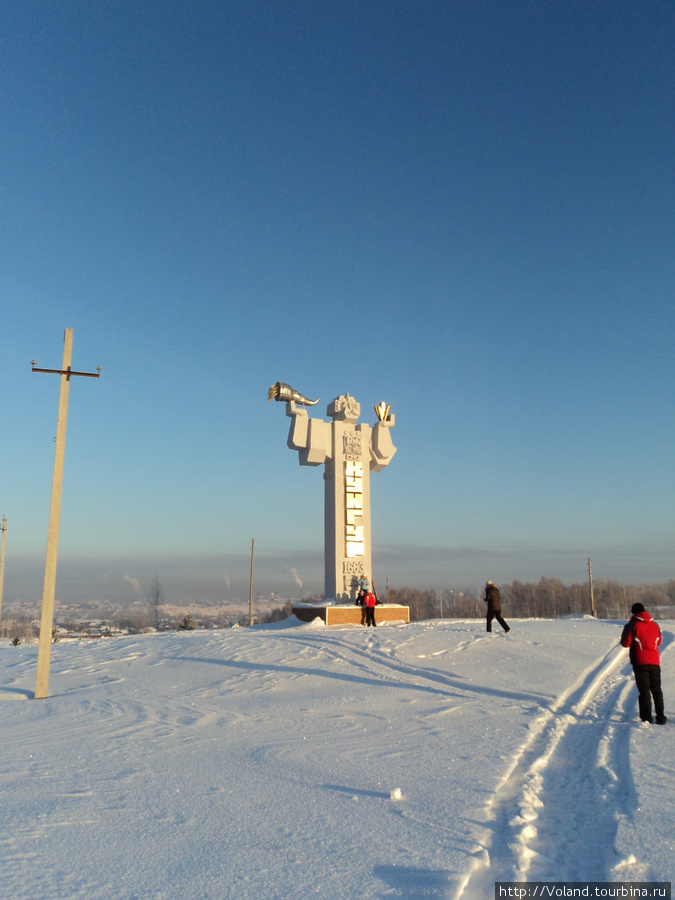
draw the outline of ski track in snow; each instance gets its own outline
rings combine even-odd
[[[616,645],[592,664],[579,678],[531,723],[530,733],[486,810],[489,823],[475,857],[474,867],[455,893],[455,900],[480,900],[493,894],[495,881],[619,881],[643,879],[646,875],[633,856],[620,860],[614,847],[620,817],[632,817],[638,801],[630,764],[630,738],[633,728],[635,701],[632,671],[625,651]],[[410,688],[437,692],[441,698],[463,700],[474,691],[500,695],[499,688],[467,684],[446,671],[420,667],[392,656],[392,647],[378,648],[376,636],[369,637],[364,648],[358,648],[336,634],[323,636],[318,649],[332,658],[347,661],[366,678],[400,682]],[[535,692],[503,692],[505,697],[541,704],[543,696]],[[438,651],[431,656],[468,651],[483,636],[474,635],[450,651]],[[448,896],[439,881],[440,896]],[[293,638],[301,643],[312,639]],[[404,642],[395,647],[398,654]]]
[[[53,681],[53,698],[68,700],[75,717],[58,715],[58,702],[26,707],[63,749],[60,776],[46,767],[44,753],[21,757],[23,732],[5,731],[4,744],[41,801],[38,815],[16,816],[0,847],[7,884],[19,884],[38,863],[37,845],[69,830],[90,829],[94,836],[103,821],[122,822],[132,810],[145,827],[163,829],[190,849],[192,829],[210,830],[200,817],[215,803],[224,809],[234,786],[222,785],[207,767],[205,784],[193,792],[195,807],[180,804],[155,781],[147,797],[138,791],[147,779],[145,757],[157,753],[172,784],[185,788],[171,773],[177,734],[182,753],[194,748],[208,767],[212,756],[204,748],[204,732],[224,765],[233,750],[252,773],[264,773],[266,791],[289,805],[298,818],[272,818],[265,833],[280,856],[298,863],[324,854],[327,840],[346,859],[350,855],[334,837],[376,804],[385,804],[380,819],[389,841],[401,843],[402,857],[381,852],[363,872],[360,898],[483,900],[493,896],[496,881],[648,881],[649,870],[625,848],[622,859],[616,850],[618,825],[632,822],[638,801],[630,761],[636,690],[626,652],[615,645],[589,663],[601,647],[586,653],[581,674],[561,658],[553,678],[520,675],[524,639],[536,651],[549,640],[545,631],[518,636],[486,635],[458,622],[452,629],[457,641],[440,648],[420,627],[355,631],[294,628],[273,636],[267,653],[265,632],[240,640],[238,635],[128,642],[118,657],[94,646],[71,647]],[[294,876],[300,898],[311,894],[312,875],[293,875],[283,868],[252,874],[228,861],[231,898],[288,897]],[[32,875],[40,897],[103,896],[90,872],[68,872],[55,892],[54,875]],[[3,690],[10,699],[29,698],[25,673],[33,669],[32,654],[6,665]],[[90,782],[80,774],[81,746],[111,761]],[[316,872],[327,900],[355,898],[354,886],[343,895],[328,867]],[[324,770],[319,757],[335,734],[347,764]],[[295,715],[290,728],[268,728],[270,713]],[[423,784],[410,764],[412,750],[422,744]],[[178,886],[156,892],[162,900],[180,895]],[[161,702],[147,702],[153,686],[161,688]],[[135,688],[135,666],[141,667],[143,690]],[[521,730],[500,733],[502,720]],[[295,805],[295,794],[317,806]],[[100,736],[94,743],[87,734],[93,726]],[[237,740],[229,750],[228,737],[236,728]],[[454,795],[458,770],[463,790]],[[326,712],[327,696],[339,701]],[[468,727],[471,743],[459,738]],[[254,810],[265,804],[254,794]],[[371,759],[385,764],[370,771]]]
[[[480,900],[493,894],[495,881],[599,881],[626,880],[635,859],[619,860],[613,850],[620,815],[631,816],[636,806],[636,794],[630,766],[629,745],[635,703],[633,675],[622,647],[614,647],[596,661],[531,724],[528,737],[486,810],[490,825],[480,841],[473,870],[461,883],[454,900]],[[397,658],[406,641],[379,648],[377,634],[367,632],[364,646],[355,645],[338,633],[315,635],[289,635],[289,641],[303,649],[291,658],[319,663],[322,655],[348,666],[344,677],[360,682],[398,683],[412,691],[436,692],[440,699],[464,701],[474,692],[497,695],[541,705],[545,697],[537,692],[516,692],[467,683],[450,673],[416,665]],[[465,652],[484,636],[475,634],[452,650],[437,651],[434,655]],[[433,896],[449,896],[440,885],[448,881],[440,878]],[[636,880],[644,874],[635,870]],[[412,817],[402,809],[401,815]],[[306,672],[315,673],[310,665]]]
[[[630,739],[635,702],[633,680],[624,650],[614,647],[594,664],[558,700],[532,724],[530,736],[488,807],[489,824],[482,851],[478,853],[475,867],[456,897],[465,900],[480,900],[492,894],[496,881],[612,881],[629,877],[631,860],[618,860],[613,848],[620,816],[630,816],[636,808],[636,795],[629,759]]]

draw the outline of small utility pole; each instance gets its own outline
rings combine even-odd
[[[49,669],[52,637],[53,615],[62,488],[69,390],[71,376],[100,377],[101,367],[97,367],[97,373],[71,371],[73,329],[65,329],[63,361],[61,370],[36,368],[36,360],[32,361],[32,371],[59,374],[61,378],[54,464],[43,590],[35,694],[35,700],[48,697]]]
[[[5,549],[7,525],[7,518],[3,515],[0,529],[2,533],[0,552],[0,622],[1,620],[4,576],[5,556]]]
[[[249,598],[249,626],[253,626],[253,610],[252,605],[253,583],[254,557],[254,546],[255,542],[252,538],[251,549],[250,581]]]
[[[590,558],[588,558],[588,562],[589,584],[590,591],[591,611],[593,616],[596,617],[596,612],[594,596],[593,588],[592,569],[592,562]]]

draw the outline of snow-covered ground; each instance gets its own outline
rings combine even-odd
[[[638,724],[635,686],[625,650],[618,646],[621,623],[581,618],[562,620],[513,620],[510,634],[485,634],[483,621],[439,621],[371,628],[300,625],[294,618],[275,626],[158,634],[53,645],[49,700],[33,700],[37,646],[0,644],[0,897],[9,900],[146,900],[235,900],[390,898],[492,898],[494,881],[672,881],[674,876],[675,745],[671,721],[663,727]],[[664,623],[662,670],[667,714],[675,697],[674,627]]]

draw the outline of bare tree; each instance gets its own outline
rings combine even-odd
[[[152,581],[146,592],[146,596],[150,606],[151,612],[154,617],[155,627],[159,629],[160,619],[160,608],[164,601],[164,590],[161,581],[156,573]]]

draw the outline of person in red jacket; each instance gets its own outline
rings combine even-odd
[[[631,608],[632,618],[623,628],[620,644],[629,649],[629,657],[632,665],[639,694],[638,701],[639,714],[642,721],[652,723],[652,696],[654,701],[655,720],[657,724],[664,724],[668,721],[664,713],[664,703],[661,685],[661,676],[659,648],[662,642],[662,634],[659,626],[646,611],[642,603],[635,603]]]
[[[365,594],[363,603],[365,611],[365,620],[366,626],[376,626],[375,617],[376,598],[372,592],[369,591]]]

